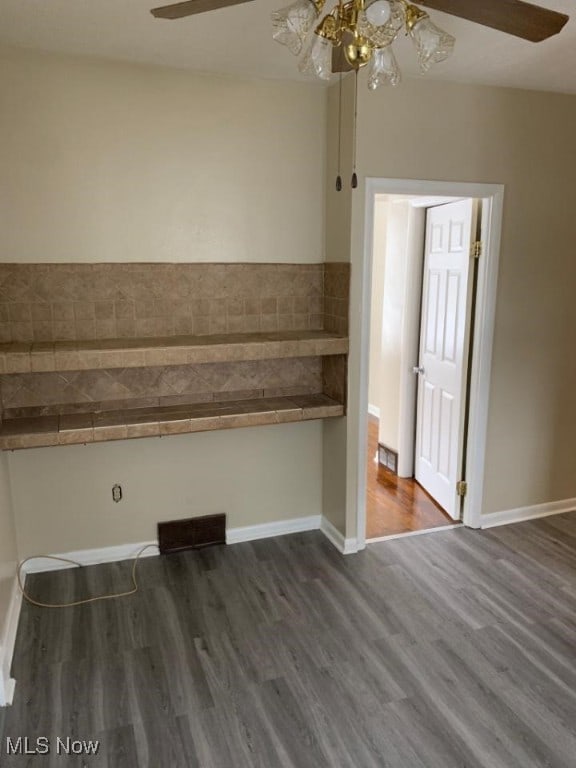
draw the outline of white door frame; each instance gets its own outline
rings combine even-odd
[[[463,501],[463,522],[467,527],[480,528],[484,486],[484,471],[492,355],[504,193],[504,186],[499,184],[371,178],[367,178],[365,215],[364,244],[360,279],[362,283],[359,414],[357,414],[358,434],[357,540],[358,549],[363,549],[366,542],[366,495],[368,390],[372,265],[372,250],[375,196],[383,194],[478,198],[482,200],[482,239],[485,249],[479,261],[475,316],[475,329],[469,397],[469,423],[466,453],[468,492]]]

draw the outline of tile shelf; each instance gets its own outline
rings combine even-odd
[[[157,366],[231,362],[298,357],[341,355],[348,353],[348,338],[324,331],[286,331],[280,332],[193,336],[179,336],[156,338],[132,338],[82,341],[66,341],[0,344],[0,374],[45,372]]]
[[[205,403],[186,406],[161,407],[63,415],[8,419],[3,421],[0,430],[0,450],[11,450],[62,445],[82,444],[134,438],[151,437],[251,426],[268,425],[334,417],[344,415],[344,405],[323,394],[303,396]]]
[[[108,441],[344,416],[346,405],[350,265],[329,262],[320,264],[50,264],[0,264],[1,304],[0,383],[0,450]]]

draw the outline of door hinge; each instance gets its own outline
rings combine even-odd
[[[472,246],[472,256],[475,258],[479,258],[482,254],[483,245],[482,241],[475,241]]]
[[[465,481],[458,481],[456,485],[457,495],[461,497],[465,497],[467,493],[467,482]]]

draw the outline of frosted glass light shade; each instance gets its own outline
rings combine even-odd
[[[298,0],[292,4],[272,13],[273,39],[284,45],[295,55],[300,55],[305,38],[317,19],[318,13],[316,6],[311,0]]]
[[[365,12],[369,22],[375,26],[381,26],[387,23],[391,15],[391,6],[389,0],[376,0],[367,6]]]
[[[378,48],[374,50],[368,73],[368,88],[375,91],[378,87],[388,85],[395,86],[401,81],[401,73],[395,55],[390,45],[384,48]]]
[[[376,0],[365,9],[359,12],[357,21],[358,31],[364,37],[375,47],[383,47],[388,45],[395,39],[405,22],[405,13],[402,4],[396,0]]]
[[[428,18],[424,17],[415,23],[413,27],[409,32],[416,46],[418,59],[421,71],[424,73],[428,71],[433,64],[438,63],[446,59],[452,54],[455,43],[455,38],[451,35],[440,28]]]
[[[300,62],[299,67],[300,71],[306,74],[313,74],[322,79],[329,80],[332,74],[332,56],[333,46],[331,42],[324,37],[314,34],[310,45],[308,49]]]

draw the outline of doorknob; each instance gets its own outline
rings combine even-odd
[[[422,376],[425,372],[425,370],[423,367],[419,366],[414,366],[413,369],[412,368],[414,374],[422,374]]]

